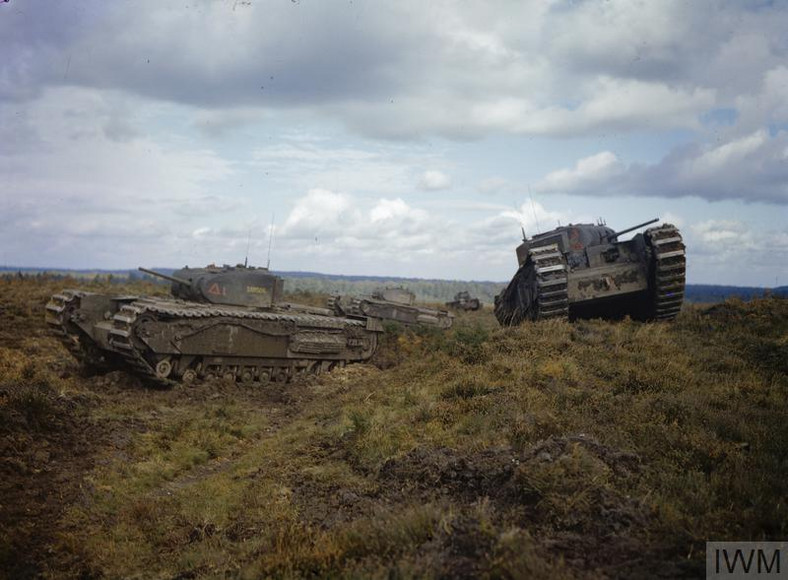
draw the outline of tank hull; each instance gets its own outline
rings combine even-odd
[[[47,307],[47,323],[73,355],[87,365],[102,368],[118,368],[166,385],[221,377],[243,383],[265,383],[271,380],[285,382],[298,374],[317,373],[350,363],[368,360],[374,354],[382,327],[377,320],[352,320],[300,311],[291,304],[285,308],[261,310],[229,305],[212,305],[168,299],[93,294],[76,290],[66,290],[52,297]]]
[[[685,279],[685,248],[679,231],[673,225],[665,224],[651,229],[625,242],[605,240],[604,231],[583,232],[586,239],[592,238],[593,243],[586,245],[580,242],[581,236],[572,232],[578,228],[561,228],[544,236],[545,243],[522,244],[517,251],[520,267],[511,281],[495,299],[495,315],[502,325],[518,324],[526,320],[589,318],[593,317],[616,318],[627,316],[644,320],[671,320],[677,315],[683,302]]]
[[[329,306],[337,315],[344,316],[373,318],[383,321],[390,321],[408,325],[414,325],[438,328],[444,330],[451,328],[453,321],[453,315],[447,311],[435,309],[366,297],[355,298],[333,297],[329,302]]]

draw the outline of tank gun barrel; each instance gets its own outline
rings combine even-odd
[[[637,225],[614,233],[607,238],[611,241],[616,239],[620,236],[643,227],[659,221],[659,218],[654,218],[654,219],[647,221]]]
[[[138,267],[138,270],[148,274],[168,280],[172,282],[177,283],[188,285],[191,283],[189,280],[185,280],[180,278],[164,274],[148,269],[142,267]]]

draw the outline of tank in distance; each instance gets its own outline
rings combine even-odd
[[[417,305],[415,301],[415,294],[406,288],[398,287],[376,288],[371,294],[354,297],[350,296],[332,296],[328,302],[329,309],[339,316],[360,317],[374,318],[383,321],[397,322],[406,325],[414,325],[438,328],[444,330],[448,329],[452,326],[454,315],[446,310]]]
[[[457,310],[472,311],[478,311],[481,307],[481,303],[479,299],[475,297],[472,297],[468,291],[461,291],[455,294],[454,300],[444,303],[448,308],[452,308]]]

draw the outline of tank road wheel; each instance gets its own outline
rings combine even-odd
[[[316,361],[310,369],[310,373],[316,375],[320,375],[330,371],[334,363],[331,361]]]
[[[300,370],[299,374],[305,376],[318,376],[322,374],[327,371],[331,364],[328,361],[314,360]]]
[[[234,371],[229,370],[224,372],[222,376],[223,380],[230,382],[235,382],[236,376]]]
[[[156,364],[155,369],[155,373],[157,378],[161,379],[165,379],[169,376],[172,371],[172,364],[168,358],[160,361]]]
[[[648,246],[651,251],[652,266],[649,288],[651,318],[659,320],[672,320],[677,316],[683,303],[685,286],[685,275],[686,269],[685,246],[678,229],[668,223],[658,227],[647,230],[644,235]]]
[[[191,369],[187,369],[183,374],[181,379],[184,384],[189,385],[194,384],[197,380],[197,374],[195,370]]]
[[[274,371],[273,378],[274,381],[281,384],[286,383],[288,379],[288,370],[285,368],[279,368]]]
[[[340,368],[340,369],[345,367],[345,361],[341,360],[339,361],[334,361],[329,364],[328,368],[328,372],[331,372],[338,368]]]
[[[270,368],[265,368],[260,371],[259,378],[259,380],[261,384],[266,384],[271,380],[272,372]]]
[[[242,372],[240,376],[240,381],[243,385],[248,386],[254,383],[255,374],[254,372],[254,368],[245,368]]]

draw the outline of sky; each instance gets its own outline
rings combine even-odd
[[[506,282],[518,267],[514,251],[524,230],[528,236],[570,223],[605,222],[616,231],[655,218],[679,226],[687,246],[688,282],[773,287],[788,282],[788,3],[690,0],[380,1],[354,0],[162,0],[53,2],[42,0],[5,0],[0,9],[0,265],[57,268],[181,267],[218,263],[267,265],[276,270]]]

